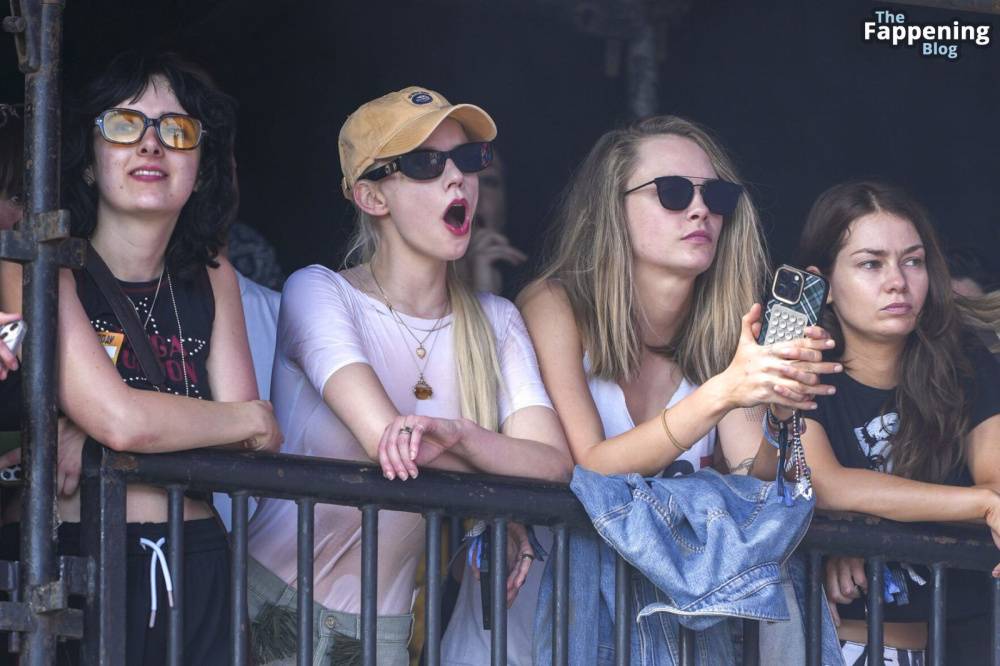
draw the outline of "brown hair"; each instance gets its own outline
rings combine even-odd
[[[940,482],[965,462],[969,419],[969,396],[963,388],[971,383],[973,370],[963,349],[963,323],[976,324],[997,320],[998,309],[986,302],[960,305],[952,294],[949,274],[937,235],[924,208],[901,188],[874,181],[858,181],[835,185],[820,195],[810,211],[800,240],[799,259],[802,265],[813,265],[829,276],[837,256],[844,245],[850,225],[863,216],[884,211],[910,221],[923,242],[928,279],[928,292],[923,308],[898,360],[899,377],[893,406],[899,415],[900,430],[892,437],[891,456],[894,474],[923,481]],[[825,312],[822,325],[838,343],[829,357],[839,360],[844,353],[844,338],[834,303]]]
[[[614,381],[631,378],[638,372],[642,352],[633,279],[633,257],[623,192],[636,164],[640,144],[650,138],[671,134],[689,139],[705,151],[719,177],[740,184],[739,174],[721,144],[703,126],[675,116],[656,116],[608,132],[600,138],[577,171],[565,195],[552,238],[555,246],[539,279],[558,279],[569,299],[590,361],[592,375]],[[671,342],[653,350],[674,360],[689,380],[700,384],[725,369],[731,361],[740,336],[741,317],[761,295],[769,268],[757,213],[747,193],[742,194],[735,212],[725,219],[712,265],[695,280],[691,307]]]

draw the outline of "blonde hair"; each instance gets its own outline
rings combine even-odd
[[[453,349],[457,371],[462,416],[474,421],[483,428],[494,431],[499,429],[498,395],[502,387],[502,377],[493,328],[476,296],[458,274],[454,262],[449,262],[447,274],[447,289],[453,317]],[[356,227],[344,260],[344,265],[354,265],[371,261],[379,247],[379,237],[372,217],[356,208]]]
[[[996,354],[1000,353],[1000,290],[994,290],[975,297],[965,297],[957,295],[953,295],[960,319],[966,327],[976,330],[988,331],[994,333],[997,337],[988,348],[991,353]]]
[[[659,116],[641,120],[603,135],[580,166],[564,196],[555,228],[555,245],[540,279],[556,279],[567,293],[588,354],[593,376],[616,381],[634,378],[640,367],[642,347],[636,311],[637,303],[633,278],[633,256],[623,192],[636,166],[639,144],[650,138],[665,135],[685,136],[706,152],[719,178],[740,183],[739,175],[724,149],[705,128],[677,116]],[[674,360],[688,379],[699,384],[725,369],[731,361],[740,335],[742,316],[761,295],[768,276],[768,260],[757,214],[747,193],[741,195],[736,211],[724,221],[712,265],[695,280],[691,307],[673,339],[663,347],[652,349]]]

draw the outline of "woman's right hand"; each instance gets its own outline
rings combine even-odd
[[[761,328],[761,306],[755,303],[748,313],[742,317],[742,329],[736,353],[728,368],[719,376],[724,383],[724,392],[733,407],[750,407],[762,404],[772,404],[799,410],[815,410],[814,396],[833,394],[833,386],[820,383],[820,375],[836,373],[843,369],[841,364],[822,361],[822,351],[833,348],[834,342],[822,328],[817,326],[806,327],[804,338],[767,345],[759,345],[756,340]]]
[[[826,573],[825,588],[834,622],[839,627],[840,619],[836,604],[849,604],[862,596],[867,590],[868,585],[863,558],[853,557],[829,557],[826,561]]]
[[[378,460],[385,477],[391,480],[397,478],[404,480],[418,477],[418,468],[431,462],[444,453],[460,443],[465,435],[466,422],[462,419],[453,419],[413,415],[398,415],[385,428],[378,444]]]

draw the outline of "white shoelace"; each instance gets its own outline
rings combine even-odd
[[[157,566],[158,562],[164,578],[169,607],[173,608],[173,598],[172,593],[173,589],[171,575],[162,548],[166,540],[162,536],[157,542],[144,538],[140,538],[140,544],[144,549],[148,548],[152,550],[150,564],[150,584],[151,602],[149,628],[154,627],[157,609],[158,607],[156,577]]]

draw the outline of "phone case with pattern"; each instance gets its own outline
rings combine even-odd
[[[793,303],[780,300],[772,293],[768,300],[764,310],[761,332],[757,340],[759,344],[770,344],[803,336],[805,327],[817,324],[820,320],[827,296],[828,283],[822,276],[787,265],[782,265],[778,270],[784,269],[796,272],[804,277],[802,290],[799,299]]]

